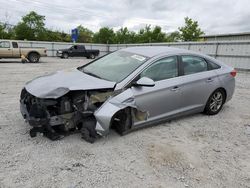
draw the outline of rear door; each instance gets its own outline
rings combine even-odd
[[[155,87],[132,87],[132,91],[134,95],[135,99],[136,106],[140,109],[148,112],[149,116],[149,120],[151,120],[163,117],[177,113],[179,108],[180,108],[180,104],[181,94],[179,86],[180,79],[178,76],[179,73],[178,68],[178,63],[177,56],[173,56],[171,57],[167,57],[159,60],[155,62],[150,66],[143,71],[140,75],[140,77],[146,77],[150,78],[155,81]]]
[[[12,56],[15,57],[20,57],[20,52],[18,47],[18,43],[16,42],[12,42]]]
[[[219,86],[219,80],[215,70],[211,70],[209,64],[204,58],[196,56],[190,55],[182,55],[181,57],[180,55],[181,65],[181,84],[180,86],[182,90],[182,94],[183,96],[181,100],[181,105],[182,111],[196,110],[199,111],[203,109],[209,97],[215,89],[216,90]]]
[[[8,58],[12,57],[12,50],[11,45],[9,41],[0,41],[0,57],[4,58]]]

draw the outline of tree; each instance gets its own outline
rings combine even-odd
[[[132,31],[129,31],[127,27],[123,28],[123,27],[119,29],[115,34],[115,43],[119,44],[134,43],[135,43],[135,42],[136,38],[135,40],[136,33]]]
[[[14,38],[14,34],[13,27],[10,27],[12,26],[6,23],[0,23],[0,39],[12,39]]]
[[[115,34],[112,28],[104,27],[103,27],[99,29],[99,31],[94,34],[93,41],[96,43],[111,44],[115,42]]]
[[[44,20],[45,22],[45,16],[40,15],[33,11],[30,12],[30,13],[22,17],[22,20],[16,25],[15,30],[16,39],[20,39],[21,40],[25,39],[30,40],[45,40],[46,38],[46,32],[45,25]]]
[[[119,43],[123,43],[122,44],[128,43],[129,35],[129,31],[127,27],[123,28],[123,27],[121,28],[117,31],[115,35],[116,35],[115,38],[115,43],[121,44]]]
[[[197,21],[195,21],[188,17],[185,17],[185,26],[179,28],[181,39],[181,40],[186,41],[197,41],[202,34],[204,34],[204,32],[200,29]]]
[[[167,42],[178,42],[179,41],[181,37],[179,32],[177,31],[170,33],[166,35],[165,40]]]
[[[0,23],[0,38],[3,39],[4,39],[6,34],[4,25]]]
[[[69,42],[71,41],[71,37],[70,35],[63,32],[58,31],[46,30],[46,40],[48,41],[65,42]]]
[[[141,43],[150,43],[151,41],[151,36],[152,38],[151,33],[151,25],[146,25],[145,27],[139,30],[137,35],[136,36],[136,41],[134,42]]]
[[[163,42],[165,38],[166,34],[162,32],[162,30],[160,26],[155,26],[153,30],[152,29],[151,38],[151,42]]]
[[[94,33],[90,30],[89,29],[84,27],[81,25],[80,25],[77,27],[78,31],[78,36],[79,34],[77,42],[87,43],[91,43],[93,38]]]
[[[144,28],[140,29],[138,33],[136,35],[136,40],[132,42],[135,43],[149,43],[160,42],[164,42],[165,40],[166,35],[162,30],[160,26],[156,26],[153,28],[151,28],[151,25],[146,25]]]

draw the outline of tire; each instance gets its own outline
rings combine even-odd
[[[95,130],[96,124],[96,120],[94,116],[90,116],[90,117],[85,118],[83,124],[82,122],[82,126],[80,130],[82,135],[82,138],[86,141],[90,143],[94,143],[94,142],[97,138],[98,136]]]
[[[90,54],[89,58],[90,56],[90,59],[95,59],[96,55],[95,57],[95,54]]]
[[[62,56],[62,58],[67,59],[68,59],[69,56],[68,53],[63,53]]]
[[[225,102],[226,96],[225,92],[221,89],[218,89],[214,91],[210,96],[206,104],[205,111],[204,109],[205,114],[210,115],[215,115],[219,113],[223,106]]]
[[[114,117],[113,121],[112,126],[118,134],[122,136],[126,134],[126,132],[131,128],[131,124],[132,124],[130,113],[131,115],[131,109],[127,108],[118,112],[117,113]]]
[[[32,63],[38,63],[40,58],[40,55],[37,53],[33,52],[28,55],[28,60]]]

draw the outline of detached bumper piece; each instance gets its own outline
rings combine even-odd
[[[25,116],[27,121],[33,128],[30,129],[30,136],[32,137],[36,137],[37,133],[42,133],[47,137],[52,140],[57,140],[62,138],[63,136],[57,133],[51,126],[48,119],[46,111],[40,106],[37,104],[33,104],[30,108],[28,116],[26,113]]]

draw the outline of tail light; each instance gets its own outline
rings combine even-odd
[[[237,73],[235,69],[230,72],[231,76],[235,77]]]

